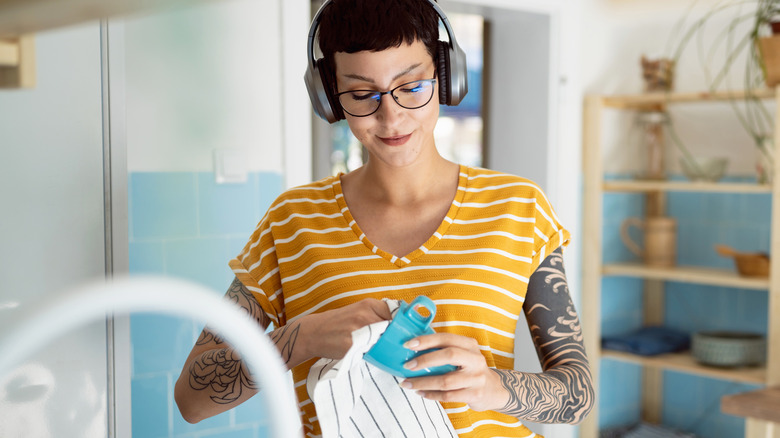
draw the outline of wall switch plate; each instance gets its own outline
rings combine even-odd
[[[243,151],[234,149],[216,149],[214,152],[215,179],[217,184],[236,183],[245,183],[248,179],[248,172],[245,154]]]

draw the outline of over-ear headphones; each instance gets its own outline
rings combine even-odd
[[[449,42],[438,40],[437,80],[439,85],[439,103],[452,106],[458,105],[468,92],[466,56],[464,52],[458,44],[453,30],[445,14],[434,0],[427,0],[431,5],[443,23],[449,38]],[[304,79],[314,111],[320,117],[330,123],[346,118],[340,106],[330,87],[335,80],[333,66],[328,66],[323,58],[315,59],[314,47],[316,31],[319,25],[321,12],[330,4],[332,0],[327,0],[319,9],[313,18],[308,36],[307,51],[308,64]]]

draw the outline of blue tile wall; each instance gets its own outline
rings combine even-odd
[[[607,336],[618,335],[638,329],[642,324],[642,280],[633,278],[617,277],[604,277],[602,285],[602,303],[601,307],[602,319],[602,335]]]
[[[752,390],[756,388],[755,386],[668,371],[664,375],[664,392],[674,395],[665,397],[662,412],[664,423],[674,428],[692,432],[702,437],[743,437],[745,422],[743,418],[722,414],[720,410],[720,398],[725,395]]]
[[[641,404],[641,368],[635,365],[611,360],[604,360],[601,364],[601,383],[598,390],[599,408],[599,424],[605,427],[628,425],[636,423],[640,420]]]
[[[271,203],[282,191],[283,183],[281,174],[268,172],[251,173],[246,184],[216,184],[212,172],[139,172],[129,174],[129,274],[156,274],[182,278],[205,285],[221,296],[234,276],[227,265],[228,260],[238,254]],[[145,438],[261,438],[267,436],[268,421],[263,397],[254,397],[237,408],[195,424],[185,423],[173,401],[173,388],[183,364],[203,326],[202,322],[164,315],[135,314],[131,316],[133,437]]]
[[[768,194],[739,195],[730,194],[668,193],[667,198],[668,214],[678,219],[678,264],[733,269],[733,260],[719,256],[714,249],[714,244],[725,244],[743,251],[768,251],[770,242],[770,222],[771,200]],[[665,287],[665,325],[691,333],[702,330],[736,330],[766,333],[768,292],[668,282]],[[744,420],[720,412],[720,399],[723,395],[750,390],[753,386],[667,371],[664,376],[663,422],[671,427],[691,431],[703,437],[740,437],[744,435]],[[641,369],[636,365],[605,359],[601,363],[601,375],[611,378],[602,378],[599,390],[600,402],[599,421],[601,429],[639,422],[641,391]],[[641,326],[642,280],[617,277],[607,277],[602,280],[602,332],[607,335],[629,332]],[[639,194],[607,193],[604,198],[603,261],[610,262],[639,260],[625,246],[620,238],[620,226],[627,217],[644,215],[644,196]],[[609,175],[607,180],[626,179],[625,175]],[[729,178],[734,181],[744,181],[739,178]]]
[[[131,212],[130,227],[130,240],[157,239],[180,237],[195,237],[198,233],[196,174],[182,172],[180,173],[137,173],[130,175],[129,194],[129,207]]]
[[[196,326],[193,321],[181,318],[162,315],[134,314],[131,318],[131,339],[133,343],[133,376],[155,375],[159,373],[165,373],[177,368],[180,370],[196,338],[195,334]]]
[[[173,240],[165,243],[165,258],[166,274],[177,277],[189,279],[217,290],[225,291],[233,276],[231,272],[227,267],[227,261],[237,253],[230,254],[228,250],[227,239],[223,237],[213,237],[209,236],[192,239]],[[248,228],[247,239],[251,233],[252,228]],[[214,267],[221,268],[215,271]]]
[[[131,392],[134,396],[131,401],[132,411],[132,430],[134,436],[139,437],[160,438],[169,436],[169,413],[170,403],[169,396],[170,376],[166,373],[152,376],[133,378],[131,384]],[[143,394],[143,397],[136,397],[135,394]]]

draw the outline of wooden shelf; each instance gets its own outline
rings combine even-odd
[[[649,107],[657,107],[672,103],[698,103],[718,101],[743,100],[748,96],[752,96],[759,99],[770,99],[775,97],[775,91],[772,89],[757,89],[750,91],[729,91],[707,92],[675,93],[652,93],[629,95],[606,96],[602,97],[603,106],[608,108],[623,109],[643,109]]]
[[[721,400],[721,408],[723,412],[733,415],[780,423],[780,387],[771,387],[764,389],[743,393],[724,396]]]
[[[761,367],[723,368],[701,365],[693,358],[689,352],[665,354],[653,356],[643,356],[611,350],[601,350],[602,357],[667,370],[672,370],[736,382],[762,385],[766,383],[766,369]]]
[[[603,275],[632,277],[655,280],[671,281],[746,289],[769,290],[769,278],[755,278],[739,276],[735,271],[723,269],[686,266],[680,266],[667,268],[647,266],[640,263],[617,263],[613,264],[605,264],[602,269]]]
[[[762,194],[771,194],[771,186],[767,184],[743,183],[697,182],[681,181],[660,181],[638,180],[624,180],[622,181],[608,181],[603,183],[603,190],[607,192],[651,192],[655,191],[672,192],[721,193]]]

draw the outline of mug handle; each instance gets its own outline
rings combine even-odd
[[[416,321],[426,327],[434,318],[436,313],[436,307],[433,301],[426,296],[420,295],[412,301],[406,310],[407,318]],[[430,315],[424,318],[417,310],[418,307],[423,307],[427,309]]]
[[[627,219],[623,222],[621,226],[620,233],[621,239],[628,249],[637,256],[642,257],[642,250],[638,244],[632,239],[629,233],[630,228],[633,226],[641,230],[644,228],[644,223],[640,218],[632,217]]]

